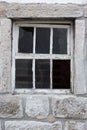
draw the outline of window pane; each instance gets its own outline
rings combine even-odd
[[[33,51],[33,39],[34,29],[30,27],[20,27],[19,30],[19,38],[18,51],[24,53],[32,53]]]
[[[50,29],[48,28],[37,28],[36,31],[36,53],[49,53],[50,45]]]
[[[54,28],[53,31],[53,54],[67,54],[67,29],[58,28]]]
[[[70,89],[70,61],[68,60],[53,60],[53,89]]]
[[[35,70],[36,68],[35,72],[36,82],[36,88],[45,89],[43,88],[47,89],[45,88],[50,88],[50,60],[36,60]]]
[[[32,82],[32,60],[27,60],[21,59],[19,60],[20,59],[16,60],[16,88],[32,88],[33,87]]]

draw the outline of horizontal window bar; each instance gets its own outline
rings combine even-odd
[[[56,54],[58,55],[52,54],[26,54],[18,53],[17,55],[16,53],[15,59],[34,59],[32,58],[39,59],[71,59],[71,56],[67,55],[62,54],[64,55],[59,54],[61,55]]]

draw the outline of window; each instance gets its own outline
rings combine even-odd
[[[71,23],[62,24],[58,23],[46,23],[36,24],[32,23],[26,24],[21,23],[23,24],[16,23],[14,26],[13,53],[13,83],[12,83],[16,90],[17,89],[43,89],[47,90],[54,89],[52,90],[59,89],[70,89],[73,83],[73,72],[72,74],[73,61],[72,54],[73,56],[72,37]]]

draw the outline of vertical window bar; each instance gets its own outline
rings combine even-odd
[[[52,89],[52,66],[53,68],[52,63],[52,55],[53,43],[53,28],[51,28],[50,31],[51,31],[50,34],[50,89]]]
[[[18,42],[19,34],[19,30],[20,26],[19,29],[17,25],[15,28],[15,36],[16,34],[15,38],[16,36],[15,41],[15,45],[14,43],[15,47],[15,51],[16,49],[15,53],[18,53]]]
[[[70,29],[68,26],[67,31],[67,54],[70,55],[72,55],[70,53],[70,49],[71,45],[69,44],[71,44],[69,35],[71,34]]]
[[[71,45],[70,43],[70,45],[71,49],[70,47],[71,57],[71,67],[70,65],[71,71],[71,75],[70,79],[71,77],[71,82],[70,87],[71,85],[71,91],[74,92],[74,87],[73,86],[74,80],[74,76],[73,78],[74,74],[74,61],[73,57],[74,59],[73,54],[74,53],[73,50],[74,50],[73,47],[74,47],[73,42],[73,26],[69,26],[72,27],[68,30],[70,30],[70,35],[69,36]]]
[[[16,58],[15,57],[15,53],[19,52],[18,51],[18,39],[19,33],[18,35],[19,29],[17,25],[16,27],[14,23],[13,25],[13,39],[14,37],[13,42],[14,42],[13,45],[13,51],[12,58],[13,62],[12,67],[13,68],[12,75],[13,76],[12,80],[12,84],[14,87],[12,89],[12,93],[14,91],[15,87],[15,76],[16,78],[15,69],[15,62]],[[14,38],[15,37],[17,38]]]
[[[33,89],[35,89],[35,52],[36,40],[36,28],[34,28],[34,32],[33,43],[33,64],[32,68],[33,74]]]

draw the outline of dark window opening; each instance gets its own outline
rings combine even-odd
[[[36,28],[36,53],[42,53],[40,54],[49,53],[50,49],[50,29],[48,28]]]
[[[70,89],[70,60],[53,60],[53,89]]]
[[[35,81],[36,88],[45,89],[50,88],[50,60],[36,60],[35,68],[35,72],[36,82]]]
[[[33,51],[33,41],[34,29],[31,27],[20,27],[19,30],[19,41],[18,48],[18,52],[25,53],[32,53]]]
[[[32,78],[32,60],[23,60],[25,59],[20,60],[22,59],[18,60],[20,59],[16,60],[16,88],[32,88],[33,87]]]
[[[54,28],[53,31],[53,54],[67,54],[67,29],[58,28]]]

